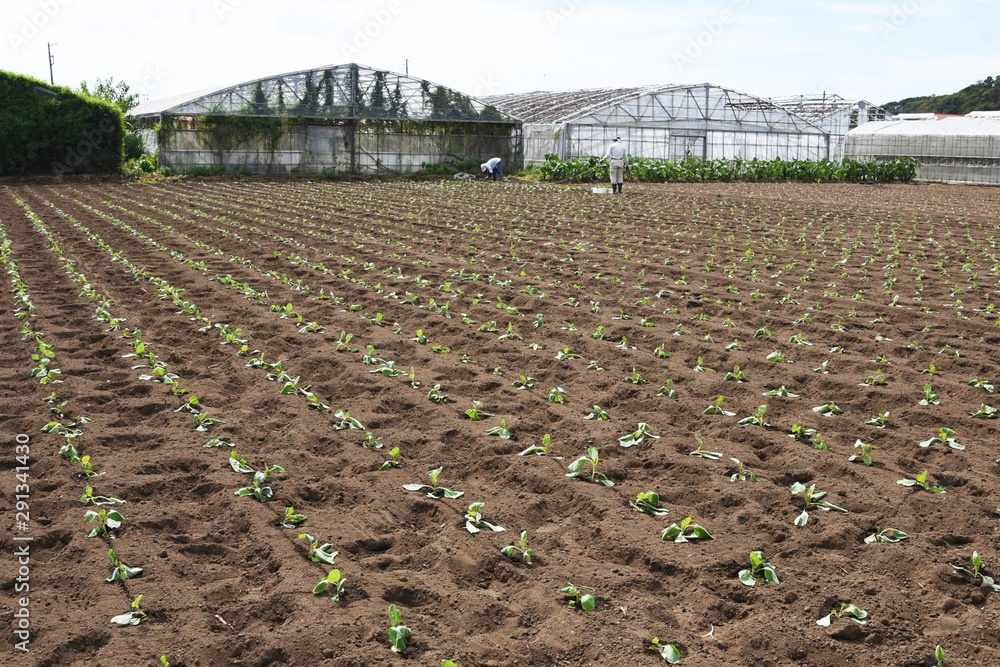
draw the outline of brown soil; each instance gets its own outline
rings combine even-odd
[[[996,365],[997,225],[1000,191],[964,187],[710,184],[631,187],[620,197],[593,195],[588,186],[426,183],[185,182],[147,186],[107,183],[7,186],[0,193],[0,218],[35,309],[28,324],[53,346],[62,384],[44,386],[28,377],[34,345],[22,337],[8,280],[0,302],[0,415],[6,440],[1,491],[13,515],[16,434],[30,434],[30,526],[3,534],[6,623],[21,597],[30,597],[30,654],[4,643],[0,664],[70,666],[173,665],[439,665],[446,657],[461,666],[665,664],[648,646],[654,635],[680,648],[686,665],[933,665],[934,646],[943,645],[948,666],[1000,664],[996,593],[957,574],[950,564],[969,566],[974,550],[1000,573],[997,422],[969,417],[982,404],[1000,400],[969,380],[1000,380]],[[128,337],[134,329],[221,426],[199,433],[167,386],[141,379]],[[104,474],[87,482],[59,452],[64,436],[43,434],[53,389],[70,417],[89,416],[75,445]],[[117,539],[89,538],[80,497],[88,483],[97,493],[123,498],[125,523]],[[229,468],[229,448],[203,448],[210,437],[226,437],[252,468],[281,464],[270,503],[234,495],[250,478]],[[347,586],[342,602],[309,593],[330,567],[308,561],[300,531],[332,544]],[[241,329],[252,357],[200,326],[127,263],[176,287],[211,322]],[[24,212],[35,213],[122,326],[112,331]],[[316,411],[246,362],[262,352],[331,408]],[[850,513],[810,511],[807,526],[792,525],[804,506],[789,490],[794,482],[813,484]],[[567,465],[594,446],[613,488],[567,477]],[[777,568],[780,585],[744,586],[737,577],[757,549]],[[682,544],[660,540],[664,527],[690,516],[716,539]],[[389,651],[387,607],[395,603],[413,634],[403,657]],[[403,490],[440,465],[442,485],[465,493],[455,501]],[[144,573],[126,583],[105,583],[108,547]],[[15,591],[17,536],[30,536],[30,593]],[[815,622],[844,601],[868,610],[868,624]],[[419,380],[377,374],[361,361],[368,346]],[[464,530],[464,511],[474,501],[505,533]],[[593,613],[570,609],[560,591],[570,581],[597,598]],[[628,505],[645,490],[656,490],[670,515],[656,519]],[[109,624],[139,593],[148,618],[135,628]],[[524,530],[536,555],[530,566],[499,554]],[[338,410],[350,411],[386,448],[365,448],[363,431],[336,428]],[[865,544],[864,537],[890,526],[910,534],[900,544]],[[924,471],[947,492],[935,494],[896,485]],[[820,430],[827,451],[788,436],[793,424]],[[919,447],[946,426],[966,448]],[[875,445],[873,466],[847,462],[857,440]],[[617,443],[642,421],[655,436],[629,449]],[[553,456],[516,456],[551,433]],[[760,481],[733,481],[732,457],[748,464]],[[288,506],[309,517],[299,530],[280,527]],[[721,461],[692,457],[696,433]],[[494,416],[475,422],[462,416],[475,400]],[[702,414],[720,395],[736,417]],[[403,466],[379,472],[390,448],[399,446]],[[766,427],[737,425],[766,403]],[[886,429],[864,423],[884,411],[891,414]],[[832,403],[844,414],[825,418],[813,409]],[[352,333],[351,351],[337,351],[341,331]],[[291,303],[303,322],[271,311]],[[531,390],[513,387],[522,374],[538,379]],[[797,398],[762,396],[784,384]],[[918,405],[928,384],[940,405]],[[505,421],[511,440],[485,434]],[[595,404],[612,419],[584,420]],[[557,386],[566,390],[562,405],[546,400]],[[309,321],[324,326],[324,333],[299,333]],[[522,340],[501,339],[509,321]],[[435,384],[450,402],[427,400]],[[724,379],[739,364],[746,382]],[[657,395],[670,379],[678,398]],[[582,359],[556,360],[566,347]],[[765,359],[783,351],[786,364]]]

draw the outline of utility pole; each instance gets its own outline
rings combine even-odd
[[[408,60],[407,58],[405,61],[405,75],[407,76],[409,75]]]
[[[53,72],[54,58],[51,52],[51,47],[57,44],[48,43],[48,56],[50,72],[50,83],[54,86],[54,76]]]

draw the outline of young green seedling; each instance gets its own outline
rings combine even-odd
[[[565,399],[566,391],[561,387],[556,387],[551,389],[548,395],[547,399],[549,403],[565,404]]]
[[[738,459],[730,457],[730,460],[736,464],[736,471],[731,475],[730,480],[731,482],[744,481],[748,481],[755,484],[758,480],[757,476],[743,462]]]
[[[655,516],[665,516],[669,514],[669,510],[661,505],[659,495],[653,491],[647,491],[638,493],[635,501],[630,501],[631,507],[637,511]]]
[[[385,471],[394,468],[402,467],[402,462],[400,452],[400,448],[397,446],[390,450],[388,454],[389,458],[380,466],[379,471]]]
[[[693,451],[689,453],[689,456],[711,460],[720,460],[724,454],[721,452],[708,451],[703,449],[704,443],[700,437],[696,434],[694,434],[698,447]]]
[[[381,449],[384,445],[380,439],[378,439],[372,431],[365,431],[365,437],[361,445],[366,448],[373,449]]]
[[[511,439],[511,433],[507,426],[506,419],[501,419],[501,425],[486,430],[486,434],[491,435],[495,435],[503,439]]]
[[[829,447],[818,430],[811,428],[802,426],[794,423],[789,432],[789,437],[798,440],[809,443],[814,449],[821,450],[825,450]]]
[[[724,395],[716,398],[715,403],[710,405],[704,410],[703,414],[709,415],[716,414],[729,417],[737,415],[735,414],[737,413],[728,411],[722,408],[722,405],[725,399]]]
[[[831,417],[843,414],[845,412],[841,408],[834,403],[829,403],[812,408],[813,411],[825,417]]]
[[[555,359],[560,360],[570,360],[583,359],[582,355],[571,352],[570,348],[566,347],[561,350],[555,355]]]
[[[361,422],[350,416],[349,412],[342,410],[336,410],[333,416],[338,420],[334,425],[334,430],[343,430],[347,429],[356,430],[365,430],[365,428]]]
[[[587,420],[598,419],[605,421],[611,420],[609,413],[605,411],[602,407],[598,405],[594,405],[592,411],[583,417]]]
[[[671,665],[679,664],[681,660],[682,656],[678,648],[672,644],[661,643],[657,636],[652,639],[648,650],[657,652],[664,661]]]
[[[756,414],[740,419],[738,422],[739,425],[753,425],[763,427],[771,425],[766,422],[765,417],[767,409],[767,404],[758,406]]]
[[[975,585],[980,585],[985,584],[995,591],[1000,593],[1000,584],[996,583],[994,577],[984,574],[984,564],[977,551],[974,551],[971,560],[972,570],[967,568],[950,564],[956,572],[970,577]]]
[[[514,387],[519,390],[524,390],[531,389],[535,384],[537,380],[533,377],[522,375],[520,375],[519,379],[514,381],[513,384]]]
[[[304,523],[307,519],[306,515],[298,513],[296,513],[294,507],[290,506],[286,508],[281,524],[282,527],[290,529],[295,528]]]
[[[429,400],[435,403],[441,404],[446,403],[450,400],[448,396],[443,393],[441,384],[435,384],[430,390],[427,395]]]
[[[251,474],[255,472],[253,468],[247,464],[245,460],[239,457],[237,452],[234,450],[230,452],[229,462],[230,466],[235,472],[245,474]]]
[[[918,402],[920,406],[940,405],[940,401],[937,395],[933,393],[931,384],[928,384],[923,386],[924,397]]]
[[[879,543],[897,543],[909,538],[909,535],[900,530],[891,528],[882,529],[864,538],[864,543],[868,544]]]
[[[522,451],[517,455],[522,456],[534,455],[543,456],[549,456],[552,440],[550,434],[547,433],[542,436],[542,442],[541,446],[533,445]]]
[[[250,486],[240,488],[235,493],[236,496],[243,497],[252,497],[259,502],[265,502],[274,498],[274,494],[271,487],[265,485],[271,474],[282,474],[286,471],[280,466],[267,466],[266,463],[264,469],[255,472]]]
[[[484,525],[494,532],[504,532],[505,528],[486,521],[482,518],[481,510],[485,503],[481,502],[476,502],[469,505],[465,516],[466,520],[465,527],[471,534],[475,534],[481,531],[480,525]]]
[[[592,611],[596,609],[596,599],[593,595],[582,593],[575,585],[570,582],[567,586],[559,590],[568,600],[568,606],[575,609],[577,608],[583,611]]]
[[[402,625],[402,616],[395,604],[390,604],[388,611],[390,625],[388,633],[391,649],[395,653],[401,653],[405,651],[408,642],[412,635],[412,631],[409,627]]]
[[[751,567],[740,571],[738,575],[740,582],[747,586],[754,587],[758,582],[763,581],[773,584],[780,584],[774,565],[766,561],[762,551],[752,551],[750,554],[750,563]]]
[[[976,412],[970,414],[971,418],[982,419],[986,419],[990,420],[1000,418],[1000,411],[996,408],[982,403]]]
[[[672,379],[667,379],[664,385],[659,388],[656,395],[659,396],[664,396],[673,399],[677,399],[678,395],[677,391],[673,388],[674,382]]]
[[[937,645],[935,649],[934,655],[936,663],[936,667],[945,667],[944,662],[944,651],[942,645]]]
[[[568,477],[583,479],[583,480],[609,487],[614,486],[614,482],[605,475],[597,470],[599,462],[599,453],[597,447],[588,447],[587,454],[572,462],[568,467],[571,472],[565,475]]]
[[[636,430],[624,436],[618,438],[619,443],[622,447],[627,448],[637,445],[643,442],[647,437],[653,439],[659,439],[660,436],[652,434],[649,424],[644,422],[639,422]]]
[[[461,491],[454,491],[438,485],[438,478],[443,470],[443,466],[434,469],[427,472],[431,481],[431,485],[421,484],[406,484],[402,487],[408,491],[428,491],[426,495],[431,498],[437,499],[443,497],[449,499],[456,499],[465,494]]]
[[[928,448],[937,445],[944,445],[952,449],[959,450],[965,450],[965,446],[959,443],[954,437],[955,431],[949,428],[942,427],[937,436],[919,443],[920,448]]]
[[[131,610],[123,614],[112,617],[110,623],[121,626],[132,626],[139,625],[143,619],[148,617],[141,609],[141,602],[143,595],[139,594],[132,602],[130,606]]]
[[[316,584],[312,590],[312,595],[320,595],[324,593],[328,590],[332,591],[331,600],[338,602],[345,593],[344,589],[347,579],[341,577],[341,572],[337,569],[333,569],[328,574]]]
[[[528,547],[528,536],[527,531],[521,531],[517,545],[509,545],[502,548],[500,553],[504,556],[512,560],[521,560],[525,563],[530,565],[534,554],[534,550]]]
[[[768,397],[781,397],[796,398],[800,395],[792,393],[783,385],[780,387],[763,393],[763,396]]]
[[[926,469],[915,478],[905,478],[897,481],[898,485],[906,487],[914,487],[922,489],[931,493],[938,494],[947,492],[943,487],[931,485],[928,481],[928,471]]]
[[[93,505],[97,506],[104,505],[116,505],[125,504],[126,501],[113,497],[98,495],[94,495],[92,487],[87,486],[80,500],[83,505]]]
[[[995,393],[995,386],[991,382],[983,380],[973,379],[968,382],[968,385],[984,389],[987,393]]]
[[[860,450],[859,454],[851,455],[848,460],[850,462],[855,462],[860,463],[866,466],[871,466],[873,463],[873,458],[871,453],[875,447],[871,444],[862,442],[860,439],[857,439],[853,446],[856,449]]]
[[[890,411],[879,413],[870,419],[864,422],[867,425],[875,426],[876,428],[883,429],[887,427],[890,417]]]
[[[143,572],[142,568],[134,567],[130,567],[121,562],[115,553],[114,549],[110,549],[107,554],[113,568],[111,575],[106,581],[110,583],[118,581],[123,581],[140,576]]]
[[[90,510],[85,513],[84,519],[87,524],[95,523],[95,526],[88,535],[88,537],[107,536],[112,539],[116,537],[116,533],[120,528],[125,518],[116,510],[106,510],[102,509],[97,511]]]
[[[740,383],[747,381],[745,375],[741,369],[741,368],[738,364],[733,366],[733,370],[729,372],[725,375],[724,380],[731,380]]]
[[[698,524],[692,523],[693,518],[689,516],[682,520],[680,524],[673,523],[661,532],[661,540],[672,540],[676,543],[682,543],[703,540],[710,540],[714,538],[706,529]]]
[[[324,563],[332,566],[339,552],[332,551],[333,543],[326,543],[320,544],[311,534],[299,534],[298,539],[308,541],[307,557],[311,562]]]
[[[845,618],[860,625],[864,625],[868,616],[868,612],[853,604],[845,603],[841,603],[840,609],[834,609],[826,616],[816,621],[817,625],[824,627],[829,627],[833,621]]]
[[[90,479],[94,477],[104,475],[104,471],[96,471],[93,467],[89,455],[80,456],[78,463],[81,468],[81,474],[84,479]]]
[[[643,385],[648,384],[648,380],[644,379],[637,369],[633,366],[632,375],[622,378],[623,381],[637,385]]]
[[[474,421],[482,420],[494,416],[493,414],[484,412],[483,409],[484,404],[480,401],[474,399],[472,402],[472,406],[462,413],[465,418]]]
[[[826,512],[833,511],[843,513],[849,513],[847,510],[822,499],[828,494],[824,491],[817,491],[814,483],[807,488],[802,483],[796,482],[791,487],[791,492],[793,496],[801,496],[804,503],[804,508],[801,514],[795,518],[794,523],[795,526],[801,527],[806,525],[809,517],[808,510],[813,509],[820,510]]]

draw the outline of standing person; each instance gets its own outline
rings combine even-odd
[[[501,182],[503,179],[503,175],[501,158],[497,157],[493,157],[481,165],[481,172],[491,174],[494,181],[498,180],[498,175]]]
[[[625,168],[628,164],[628,154],[627,150],[620,140],[620,137],[616,136],[602,159],[608,159],[610,166],[609,171],[613,192],[622,193],[622,188]]]

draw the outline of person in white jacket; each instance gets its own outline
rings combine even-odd
[[[609,160],[610,168],[609,167],[611,185],[613,192],[621,193],[624,177],[624,172],[625,168],[628,164],[628,153],[626,148],[621,142],[619,137],[616,136],[602,159]]]
[[[501,158],[497,157],[493,157],[481,165],[481,172],[492,175],[493,180],[503,180],[503,175]]]

